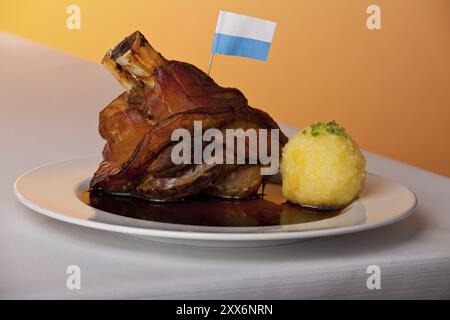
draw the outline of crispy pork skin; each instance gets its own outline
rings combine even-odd
[[[267,113],[249,106],[245,97],[239,90],[232,88],[224,88],[218,85],[205,73],[191,64],[166,59],[152,47],[140,32],[135,32],[125,39],[104,56],[102,63],[122,85],[127,90],[100,112],[99,133],[107,141],[103,151],[103,159],[90,183],[91,190],[102,190],[109,193],[124,193],[155,201],[175,201],[199,194],[206,194],[219,197],[244,198],[254,195],[262,183],[260,172],[260,164],[173,164],[170,155],[175,143],[171,139],[172,132],[179,128],[187,129],[192,135],[194,130],[194,121],[201,121],[203,131],[213,127],[225,132],[227,128],[258,129],[279,129],[278,125]],[[280,149],[288,140],[281,130],[279,134]]]

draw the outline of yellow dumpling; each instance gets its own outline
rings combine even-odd
[[[282,191],[285,197],[291,202],[306,206],[327,207],[332,208],[345,206],[355,199],[363,188],[365,177],[365,160],[357,145],[344,129],[333,121],[325,124],[319,122],[296,133],[283,148],[280,169],[282,177]]]

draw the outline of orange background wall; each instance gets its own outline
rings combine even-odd
[[[272,20],[278,23],[269,58],[266,63],[237,57],[216,56],[211,75],[222,85],[238,87],[245,93],[251,104],[266,110],[278,120],[292,125],[303,126],[314,122],[334,119],[344,125],[364,149],[388,156],[433,171],[450,176],[450,0],[349,0],[345,1],[333,0],[146,0],[139,1],[93,0],[45,0],[37,1],[0,0],[0,28],[98,63],[107,50],[137,28],[144,33],[152,44],[168,58],[189,61],[206,71],[217,15],[220,9]],[[378,4],[381,8],[382,30],[367,30],[366,25],[366,8],[371,4]],[[81,9],[81,30],[67,30],[66,25],[66,9],[69,4],[78,4]]]

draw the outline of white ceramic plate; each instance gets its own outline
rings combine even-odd
[[[372,229],[393,223],[408,216],[416,206],[416,197],[410,190],[403,186],[377,175],[368,174],[365,188],[359,199],[352,204],[342,213],[334,217],[318,221],[298,224],[251,227],[222,227],[200,226],[156,222],[130,218],[102,211],[89,206],[80,200],[81,193],[87,189],[89,180],[101,160],[99,157],[88,157],[49,164],[28,171],[17,179],[14,186],[15,194],[24,205],[37,212],[53,218],[78,225],[130,235],[155,241],[191,245],[216,246],[265,246],[298,241],[311,238],[344,234]]]

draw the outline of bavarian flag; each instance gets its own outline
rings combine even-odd
[[[275,22],[224,11],[220,11],[219,14],[211,52],[213,54],[219,54],[244,57],[266,61],[276,26]]]

